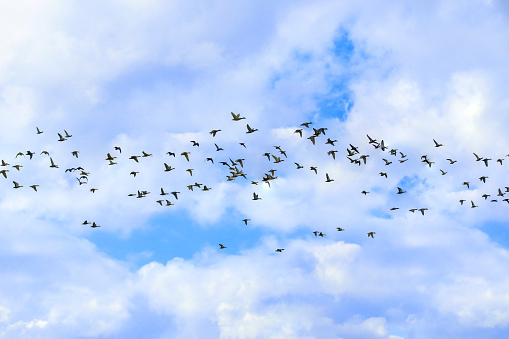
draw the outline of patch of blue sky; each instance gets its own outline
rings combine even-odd
[[[478,227],[478,228],[489,236],[490,240],[496,243],[505,248],[509,248],[509,239],[508,224],[505,222],[489,221]]]
[[[116,259],[127,262],[134,268],[138,268],[152,261],[156,261],[164,264],[176,257],[191,259],[195,254],[200,252],[206,247],[219,248],[219,244],[223,244],[227,249],[220,250],[229,255],[239,254],[243,249],[255,247],[267,232],[261,228],[251,226],[251,220],[247,225],[242,221],[243,217],[234,211],[227,211],[219,221],[202,225],[193,220],[186,210],[173,213],[155,217],[149,221],[147,227],[133,231],[128,237],[122,238],[116,234],[101,232],[93,232],[89,239],[97,246],[99,250]]]
[[[349,82],[353,74],[351,64],[354,53],[354,43],[350,38],[348,32],[341,30],[333,42],[333,46],[331,50],[334,62],[341,64],[344,68],[350,70],[346,73],[342,74],[337,74],[331,73],[327,79],[331,86],[328,93],[317,96],[317,103],[316,107],[320,117],[327,119],[330,118],[337,118],[342,121],[346,120],[348,113],[352,108],[354,104],[352,94],[349,88]]]

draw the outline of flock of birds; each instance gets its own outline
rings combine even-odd
[[[368,144],[381,152],[389,155],[382,158],[383,166],[389,166],[396,161],[401,164],[408,161],[407,155],[397,149],[389,148],[383,140],[379,142],[367,134]],[[294,132],[297,138],[303,138],[306,133],[313,131],[307,138],[314,146],[320,139],[326,139],[325,144],[334,147],[337,142],[326,135],[327,128],[311,128],[312,122],[304,122]],[[217,162],[227,168],[226,181],[233,181],[242,178],[248,181],[248,174],[244,172],[245,158],[234,159],[228,158],[228,160]],[[346,150],[345,158],[353,165],[358,166],[366,165],[370,154],[361,154],[359,147],[349,144]],[[161,186],[159,194],[161,198],[154,201],[161,206],[173,206],[179,199],[180,191],[166,191]],[[261,156],[266,158],[272,164],[280,164],[289,159],[287,153],[279,146],[274,146],[275,152],[265,152]],[[161,170],[168,173],[176,169],[168,162],[179,155],[189,163],[192,151],[184,151],[180,153],[168,151],[167,154],[170,160],[163,162]],[[66,168],[65,173],[77,173],[76,178],[79,186],[88,184],[90,174],[82,166]],[[277,169],[269,169],[262,177],[250,182],[255,187],[261,183],[271,186],[271,182],[278,179]],[[122,152],[121,146],[114,146],[113,150],[106,154],[105,160],[110,167],[118,164],[118,158]],[[21,172],[23,165],[17,164],[11,165],[6,161],[2,159],[0,165],[0,172],[6,180],[11,176],[9,167]],[[208,192],[212,187],[196,182],[186,186],[189,191],[199,190]],[[142,150],[141,155],[132,155],[127,159],[139,164],[141,159],[154,156]],[[145,198],[151,194],[148,190],[137,190],[137,192],[129,193],[128,196],[138,199]],[[496,195],[502,201],[509,203],[509,198],[505,198],[505,194],[509,193],[509,186],[497,190]],[[43,150],[38,155],[48,157],[50,168],[58,169],[59,168],[48,151]],[[30,151],[18,152],[15,157],[14,162],[19,157],[27,157],[31,160],[37,153]],[[482,162],[486,168],[493,159],[479,156],[474,152],[475,162]],[[63,133],[58,133],[58,142],[64,142],[73,137],[65,129]],[[431,168],[436,163],[426,155],[422,155],[420,161]],[[231,112],[232,120],[236,122],[247,119],[239,114]],[[95,228],[102,227],[94,221],[85,220],[82,224]],[[424,216],[428,208],[421,207],[408,209],[413,213],[418,211]],[[338,150],[331,149],[326,153],[336,161]],[[259,130],[246,124],[246,134],[252,134]],[[334,180],[328,172],[324,173],[326,183],[332,183]],[[13,180],[13,189],[21,189],[25,186]],[[209,132],[212,138],[222,131],[220,129],[214,129]],[[327,235],[321,231],[313,231],[315,237],[324,237]],[[401,187],[396,187],[398,196],[408,192]],[[191,147],[200,147],[200,142],[190,139]],[[79,160],[79,150],[71,151],[71,156]],[[253,192],[252,201],[262,200],[258,193]],[[495,160],[499,165],[503,165],[504,157],[509,157],[508,154]],[[27,185],[37,193],[39,184]],[[433,139],[434,147],[439,148],[445,146]],[[195,169],[188,168],[184,170],[192,177]],[[215,152],[221,152],[225,150],[215,143]],[[294,162],[297,170],[306,168],[298,162]],[[382,177],[388,178],[388,173],[381,170],[378,174]],[[310,165],[309,169],[318,175],[318,168]],[[373,231],[369,231],[366,236],[373,238],[377,234]],[[450,165],[454,165],[457,161],[450,158],[446,158]],[[207,157],[205,161],[214,164],[214,157]],[[480,182],[486,183],[488,176],[479,177]],[[136,177],[140,172],[131,170],[130,175]],[[463,181],[463,185],[470,189],[470,181]],[[470,207],[475,208],[479,207],[470,199]],[[241,220],[246,226],[251,219],[246,218]],[[485,193],[481,197],[486,200],[492,195]],[[246,142],[239,142],[240,147],[247,148]],[[447,171],[439,168],[441,175],[447,175]],[[361,194],[367,195],[371,192],[362,189]],[[462,206],[467,200],[460,198],[459,202]],[[225,245],[219,243],[219,249],[227,249]],[[95,193],[99,188],[90,188],[90,192]],[[36,126],[36,134],[44,133]],[[166,196],[174,197],[175,202],[170,201]],[[498,198],[491,198],[490,202],[498,202]],[[336,230],[340,232],[346,230],[338,226]],[[277,248],[275,252],[282,252],[285,248]],[[399,210],[399,207],[391,207],[391,211]]]

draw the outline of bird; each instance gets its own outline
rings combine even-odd
[[[162,196],[167,195],[170,194],[165,192],[164,192],[163,188],[161,188],[160,191],[161,191],[160,195],[164,195]]]
[[[186,159],[189,163],[189,156],[190,152],[182,152],[181,155],[185,156]]]
[[[367,136],[369,140],[369,144],[373,144],[378,142],[377,141],[376,139],[372,139],[369,135],[366,134],[366,136]]]
[[[258,129],[254,129],[249,126],[249,124],[246,125],[248,132],[247,130],[246,134],[255,133],[253,132],[258,131]]]
[[[359,157],[360,160],[361,158],[366,166],[366,160],[368,156],[369,158],[369,155],[362,155]]]
[[[421,211],[422,215],[424,215],[424,211],[429,209],[426,208],[421,208],[417,210]]]
[[[58,168],[58,165],[56,165],[51,157],[50,156],[50,161],[51,163],[50,168]]]
[[[199,143],[193,140],[191,141],[189,141],[193,143],[193,145],[191,146],[195,146],[199,147]]]
[[[39,154],[43,155],[42,154],[48,155],[49,157],[49,152],[45,150],[44,150]]]
[[[381,176],[385,176],[387,179],[387,176],[388,178],[387,173],[383,172],[380,172],[379,175]]]
[[[435,147],[439,147],[443,146],[443,144],[439,144],[434,138],[433,140],[435,144]]]
[[[239,121],[243,119],[247,119],[244,117],[240,117],[240,113],[236,114],[232,112],[231,113],[231,114],[233,118],[232,120],[235,121]]]
[[[131,159],[138,163],[139,163],[138,158],[141,156],[136,156],[134,155],[128,158]]]
[[[305,122],[301,124],[299,125],[301,126],[305,126],[303,127],[309,128],[309,125],[314,123],[310,122]]]
[[[457,162],[457,160],[453,160],[449,158],[445,159],[449,161],[451,165]]]
[[[296,162],[295,163],[297,167],[297,169],[301,169],[304,167]]]
[[[62,142],[66,140],[67,140],[67,139],[63,137],[60,133],[57,133],[59,137],[58,141]]]
[[[444,175],[448,173],[446,172],[444,172],[441,168],[440,170],[443,176]]]
[[[142,151],[142,157],[149,157],[153,155],[151,154],[149,154],[144,151]]]
[[[241,142],[239,144],[245,148],[246,148],[246,147],[245,143]]]
[[[388,161],[387,159],[383,158],[381,159],[384,160],[386,166],[392,164],[392,161]]]
[[[214,144],[216,147],[216,151],[220,151],[225,149],[221,148],[216,144]]]
[[[111,160],[110,160],[108,165],[114,165],[118,163],[116,162],[115,162]]]
[[[300,135],[301,139],[303,134],[302,131],[304,130],[300,129],[298,129],[294,131],[294,135],[296,133]]]
[[[89,190],[93,193],[95,193],[95,191],[99,190],[96,188],[92,188]]]
[[[405,191],[404,191],[400,188],[402,187],[398,187],[398,192],[395,194],[402,194],[407,192]]]
[[[164,163],[165,169],[164,171],[168,172],[175,169],[176,168],[173,168],[166,163]]]
[[[167,152],[166,155],[167,153],[170,157],[171,156],[175,157],[175,153],[171,152]]]
[[[478,179],[484,183],[486,183],[486,179],[489,177],[486,176],[482,176]]]
[[[37,187],[40,185],[33,184],[35,185],[30,185],[31,189],[32,187],[37,193]]]
[[[157,201],[155,202],[160,204],[160,206],[164,206],[162,204],[163,200],[156,200]]]
[[[326,175],[326,182],[331,182],[335,180],[331,179],[330,178],[328,174],[327,172]]]
[[[376,232],[369,232],[368,231],[367,236],[370,237],[374,238],[374,234],[376,234]]]
[[[18,152],[15,158],[17,158],[19,156],[24,156],[26,155],[22,152]]]
[[[188,171],[192,177],[192,173],[193,169],[186,169],[186,171]]]
[[[281,252],[285,250],[283,248],[279,248],[274,251],[282,253]]]
[[[114,150],[118,150],[119,152],[120,154],[121,152],[121,147],[117,146],[114,146]]]
[[[93,222],[91,226],[90,227],[94,228],[101,227],[101,226],[96,224],[96,222]]]
[[[505,159],[497,159],[497,162],[501,163],[499,164],[502,165],[502,161]]]
[[[329,138],[328,138],[326,143],[324,144],[329,144],[333,146],[334,146],[334,143],[338,141],[336,140],[332,140]]]
[[[64,129],[65,137],[68,138],[72,137],[72,135],[71,135],[65,130]]]
[[[224,249],[227,248],[227,247],[221,244],[219,244],[220,248],[220,249]]]
[[[312,145],[315,145],[315,136],[313,135],[309,137],[306,139],[312,140],[310,141],[314,144]]]
[[[118,157],[111,156],[110,152],[109,154],[108,152],[106,157],[105,160],[110,161],[111,161],[117,158]]]
[[[259,196],[255,193],[253,193],[253,199],[251,200],[261,200],[261,198],[259,198]]]
[[[366,195],[371,192],[363,190],[361,193],[365,195]]]
[[[310,169],[311,171],[312,169],[315,173],[316,175],[317,173],[317,167],[311,166]]]
[[[213,163],[211,164],[214,164],[213,158],[209,157],[208,158],[207,157],[205,161],[209,161]]]
[[[215,130],[215,129],[211,131],[208,133],[212,134],[213,137],[215,137],[218,132],[222,130]]]
[[[1,172],[6,179],[7,177],[7,173],[5,172],[9,172],[9,170],[3,169],[4,170],[0,170],[0,174]]]
[[[476,153],[473,153],[476,158],[476,161],[480,161],[484,158],[478,156]]]
[[[135,171],[133,171],[129,173],[131,174],[129,175],[133,175],[135,178],[136,176],[139,172]]]
[[[79,151],[72,151],[72,155],[76,157],[77,159],[78,157],[78,155]]]
[[[336,231],[344,231],[344,229],[340,227],[335,228],[338,230]]]
[[[485,158],[481,160],[485,163],[486,168],[487,166],[488,168],[488,161],[493,159],[490,158]]]
[[[475,208],[479,206],[475,205],[473,201],[471,199],[471,208]]]
[[[335,159],[335,153],[339,151],[333,150],[331,150],[327,152],[327,155],[332,155],[332,156],[335,161],[336,157]]]
[[[463,182],[462,185],[466,185],[469,190],[469,182]]]
[[[164,200],[166,201],[166,205],[164,206],[168,206],[175,205],[168,200]]]
[[[17,169],[19,171],[21,167],[24,167],[22,165],[16,164],[18,165],[13,165],[12,167]]]
[[[27,155],[30,157],[30,161],[32,159],[33,155],[34,155],[36,154],[30,151],[27,151],[26,154]]]
[[[252,220],[250,219],[245,219],[241,220],[245,223],[246,226],[248,223],[248,221]]]
[[[505,193],[502,192],[500,188],[498,188],[498,192],[497,196],[504,196]]]
[[[480,197],[483,197],[486,201],[487,199],[487,197],[491,196],[488,194],[484,194]]]
[[[178,198],[177,194],[180,194],[180,192],[177,192],[175,191],[170,193],[176,198],[174,199],[178,200]]]
[[[92,223],[88,222],[88,220],[86,220],[81,224],[84,225],[90,224]]]
[[[6,162],[2,159],[1,162],[0,166],[9,166],[10,164]]]
[[[22,187],[24,187],[20,185],[15,181],[13,181],[14,187],[13,188],[17,189]]]
[[[391,211],[399,209],[398,207],[393,207],[390,209]]]
[[[37,132],[37,134],[41,134],[44,132],[42,131],[37,127],[36,126]]]

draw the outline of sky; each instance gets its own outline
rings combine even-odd
[[[509,334],[509,210],[508,165],[509,7],[503,0],[458,1],[252,1],[102,1],[0,1],[0,155],[7,178],[0,174],[0,338],[507,338]],[[387,146],[386,150],[375,148],[366,135]],[[229,181],[230,170],[246,174]],[[271,169],[275,171],[269,183],[261,181]],[[312,144],[313,129],[324,128]],[[87,174],[65,170],[81,166]],[[245,119],[234,122],[230,111]],[[160,196],[161,190],[180,194]],[[246,124],[258,131],[249,134]],[[190,152],[188,162],[181,152]],[[175,170],[165,171],[165,163]]]

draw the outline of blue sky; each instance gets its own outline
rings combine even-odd
[[[0,175],[0,263],[0,338],[198,338],[506,338],[509,332],[509,242],[507,193],[509,157],[507,82],[509,10],[502,2],[486,0],[461,4],[438,0],[423,2],[342,1],[216,2],[111,1],[90,3],[30,0],[0,4],[0,20],[4,33],[0,38],[0,158],[7,162],[7,179]],[[242,159],[246,176],[227,182],[228,168],[219,162]],[[64,171],[79,165],[89,172],[87,184],[78,185],[77,174]],[[366,135],[385,143],[387,151],[373,148]],[[270,169],[276,170],[270,187],[261,180]],[[195,182],[207,185],[211,191],[187,190]],[[161,189],[180,192],[179,198],[159,195]],[[312,145],[313,128],[327,128]],[[142,190],[151,192],[143,199],[127,196]],[[57,139],[66,129],[73,136],[59,143]],[[263,155],[267,152],[284,160],[278,164]],[[230,112],[239,113],[247,119],[233,122]],[[50,168],[50,158],[40,152],[47,150],[59,168]],[[155,200],[163,198],[175,204],[161,207]],[[100,229],[82,225],[84,220],[98,223]],[[346,157],[353,144],[361,153]],[[33,160],[16,154],[34,151]],[[115,156],[116,165],[108,165],[107,154]],[[131,155],[153,154],[134,162]],[[491,160],[488,167],[472,153]],[[259,131],[247,135],[246,123]],[[367,163],[351,163],[365,154]],[[165,173],[164,162],[176,169]],[[424,154],[433,166],[421,162]],[[254,191],[263,199],[252,201]],[[220,128],[215,138],[208,132]],[[189,161],[179,154],[188,151]],[[445,146],[435,148],[434,139]],[[23,187],[14,190],[14,180]],[[302,138],[294,131],[303,128]]]

